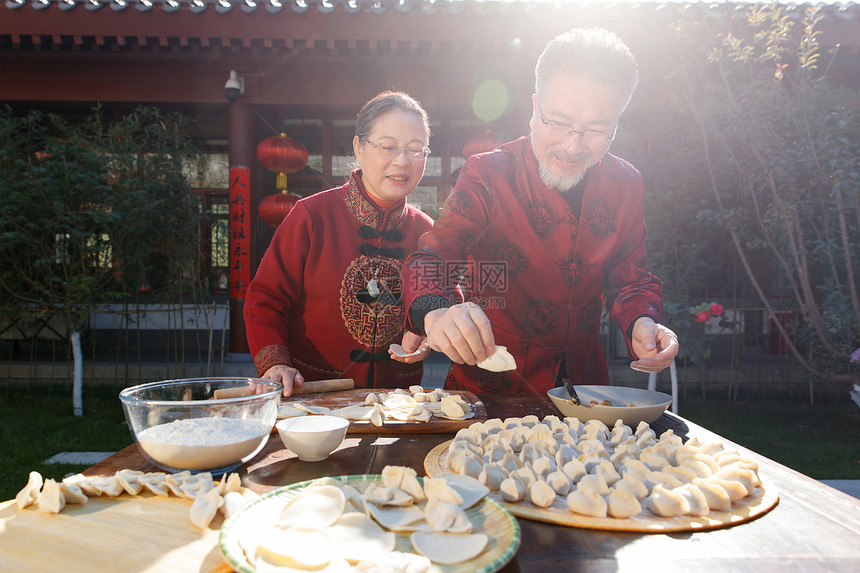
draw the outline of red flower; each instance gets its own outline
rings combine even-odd
[[[708,312],[701,312],[696,315],[696,321],[702,323],[707,322],[710,318],[710,316]]]
[[[710,306],[710,311],[709,309],[710,314],[714,316],[718,316],[722,314],[724,310],[724,309],[723,305],[716,303],[712,303]]]

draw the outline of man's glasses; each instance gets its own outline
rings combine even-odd
[[[397,157],[405,151],[408,159],[417,161],[425,159],[430,153],[429,147],[397,147],[389,145],[379,144],[374,143],[365,138],[365,141],[370,145],[375,148],[387,159],[393,159]]]
[[[598,145],[603,145],[613,140],[618,127],[613,128],[611,133],[593,129],[579,130],[568,124],[553,120],[546,119],[542,111],[540,100],[538,100],[538,106],[540,118],[543,124],[555,135],[567,137],[577,134],[578,138],[587,144]]]

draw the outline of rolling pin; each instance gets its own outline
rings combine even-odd
[[[330,380],[307,381],[300,387],[294,388],[293,395],[323,392],[332,392],[346,390],[350,390],[354,388],[354,379],[328,379]],[[230,388],[215,390],[213,398],[217,399],[232,398],[246,396],[253,394],[253,388],[249,386],[243,387]]]

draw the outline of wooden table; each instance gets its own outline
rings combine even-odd
[[[715,531],[679,534],[645,534],[606,532],[565,527],[521,519],[522,541],[519,551],[503,571],[581,571],[592,572],[657,570],[672,572],[690,571],[696,573],[789,571],[860,572],[860,501],[729,441],[680,417],[666,413],[652,425],[658,434],[669,428],[687,437],[698,436],[703,442],[721,440],[748,454],[759,463],[761,473],[778,488],[780,502],[772,511],[748,523]],[[260,454],[242,468],[243,485],[260,493],[282,485],[329,475],[378,474],[385,465],[409,465],[424,476],[423,459],[433,447],[451,438],[451,434],[372,434],[348,435],[342,446],[326,462],[303,463],[283,446],[277,434],[273,434]],[[500,396],[482,396],[490,418],[558,413],[546,397]],[[89,475],[110,474],[124,468],[154,471],[133,445],[86,470]]]

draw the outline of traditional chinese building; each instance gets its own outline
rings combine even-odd
[[[258,143],[282,132],[308,149],[307,166],[288,176],[288,190],[301,196],[340,184],[348,171],[355,114],[362,103],[383,89],[402,89],[421,101],[432,117],[433,139],[424,179],[411,200],[430,212],[445,198],[464,156],[494,141],[504,141],[528,133],[535,59],[548,39],[572,27],[599,25],[614,30],[631,46],[643,70],[643,82],[635,98],[640,106],[660,106],[660,79],[646,72],[662,55],[663,44],[657,41],[673,20],[698,20],[719,28],[748,3],[706,2],[487,0],[2,0],[0,7],[0,104],[83,115],[100,103],[107,113],[124,113],[143,103],[195,117],[193,139],[211,157],[212,174],[195,189],[205,207],[223,218],[230,237],[229,255],[213,256],[211,290],[230,295],[230,352],[246,352],[241,309],[245,288],[274,231],[257,216],[260,201],[276,192],[276,177],[257,157]],[[860,87],[860,9],[855,2],[824,6],[820,40],[825,47],[841,46],[830,71],[844,83]]]

